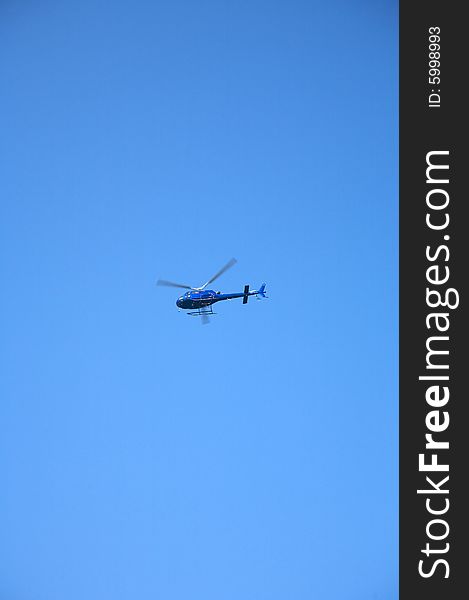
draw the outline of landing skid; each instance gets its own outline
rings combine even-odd
[[[202,317],[201,318],[203,324],[207,324],[209,321],[209,316],[217,314],[218,313],[213,312],[212,305],[208,306],[201,307],[193,311],[186,313],[190,316]]]
[[[209,307],[202,307],[195,310],[187,313],[189,316],[193,316],[214,315],[218,313],[213,312],[213,310],[211,306]]]

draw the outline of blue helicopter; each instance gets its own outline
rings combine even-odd
[[[236,263],[236,259],[233,258],[203,285],[199,287],[194,287],[165,280],[158,280],[156,285],[166,286],[190,290],[177,299],[176,304],[179,309],[188,310],[188,314],[192,316],[200,316],[202,319],[202,323],[208,323],[210,315],[214,314],[212,305],[217,302],[239,298],[243,298],[243,304],[247,303],[249,296],[256,296],[258,299],[267,297],[265,293],[266,285],[264,282],[259,289],[250,291],[249,285],[244,285],[244,291],[239,293],[223,293],[205,288],[212,283]]]

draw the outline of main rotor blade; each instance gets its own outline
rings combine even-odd
[[[170,281],[160,279],[160,280],[157,281],[157,285],[162,286],[173,287],[178,288],[189,289],[189,290],[193,289],[192,287],[187,285],[175,283]]]
[[[225,272],[234,265],[237,261],[234,257],[229,262],[201,287],[200,289],[203,289],[214,281]]]

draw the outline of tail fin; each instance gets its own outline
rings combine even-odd
[[[267,297],[265,294],[266,284],[264,283],[263,282],[261,286],[257,292],[257,296],[262,296],[260,297],[265,298]]]

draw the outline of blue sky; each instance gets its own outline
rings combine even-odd
[[[395,2],[188,2],[11,2],[0,6],[1,104],[1,281],[0,597],[10,600],[286,600],[397,599],[397,8]],[[200,285],[233,255],[239,263],[217,282],[216,289],[235,291],[267,281],[269,301],[221,303],[209,327],[176,310],[177,291],[154,286],[159,277]]]

